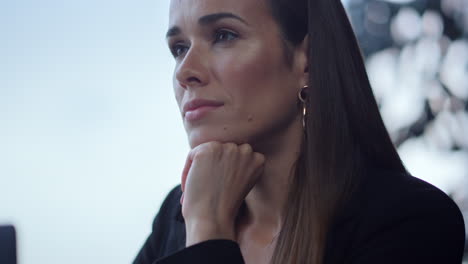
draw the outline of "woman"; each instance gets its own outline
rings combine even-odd
[[[174,90],[191,147],[182,176],[182,184],[169,194],[153,224],[153,231],[137,257],[135,263],[346,263],[461,263],[464,243],[464,223],[459,209],[446,195],[436,188],[407,174],[380,117],[367,77],[359,49],[343,7],[338,0],[172,0],[167,41],[175,59]]]

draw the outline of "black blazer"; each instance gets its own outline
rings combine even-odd
[[[371,174],[363,180],[361,188],[332,226],[328,237],[324,264],[353,263],[365,264],[388,263],[410,264],[421,263],[460,264],[462,260],[465,240],[465,234],[463,217],[457,205],[444,193],[428,183],[407,174],[401,174],[380,172]],[[185,228],[182,216],[180,202],[181,190],[179,185],[169,193],[154,221],[152,232],[135,259],[134,264],[209,264],[213,263],[236,264],[244,263],[239,246],[236,242],[228,240],[210,240],[185,248]]]

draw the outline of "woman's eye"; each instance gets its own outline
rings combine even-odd
[[[236,33],[235,33],[231,31],[225,30],[219,30],[215,32],[214,41],[215,42],[231,41],[239,37],[238,36]]]
[[[171,51],[172,55],[176,58],[178,57],[187,51],[188,48],[185,46],[181,44],[176,44],[171,47]]]

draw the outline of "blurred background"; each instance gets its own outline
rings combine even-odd
[[[172,69],[174,64],[163,37],[167,28],[169,1],[139,0],[130,1],[104,0],[61,1],[57,0],[0,0],[0,224],[16,224],[18,236],[19,264],[130,263],[150,232],[152,220],[167,192],[178,183],[186,155],[189,149],[179,113],[172,91]],[[450,195],[464,212],[466,222],[468,214],[468,0],[346,0],[346,5],[367,62],[369,75],[387,127],[406,165],[412,174],[434,184]]]
[[[347,8],[366,61],[370,80],[386,126],[407,168],[413,175],[433,184],[448,194],[458,205],[464,214],[465,226],[468,226],[468,38],[468,0],[348,0]],[[465,263],[468,263],[468,253],[465,253]],[[465,252],[468,252],[468,245],[465,245]]]

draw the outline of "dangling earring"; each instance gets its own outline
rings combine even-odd
[[[305,123],[306,113],[307,115],[306,107],[307,93],[308,85],[304,85],[302,89],[299,91],[298,96],[299,100],[303,103],[303,116],[302,121],[304,131],[305,129]]]

